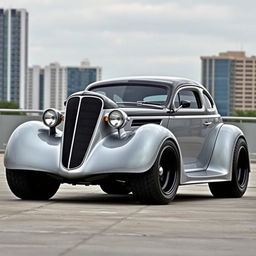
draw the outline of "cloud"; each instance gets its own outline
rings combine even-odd
[[[256,4],[253,0],[242,1],[234,0],[213,0],[209,1],[201,0],[111,0],[7,0],[2,0],[1,3],[3,7],[26,8],[29,12],[30,33],[29,37],[29,63],[45,65],[55,60],[65,65],[76,65],[84,58],[89,58],[92,64],[103,66],[103,77],[107,78],[116,76],[138,74],[186,76],[200,81],[200,55],[207,55],[216,54],[220,51],[231,50],[240,50],[242,44],[249,54],[255,54],[256,37],[254,34],[256,18],[254,12]]]

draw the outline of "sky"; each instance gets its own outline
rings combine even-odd
[[[133,75],[161,75],[185,77],[201,81],[201,65],[200,56],[216,55],[220,52],[231,50],[245,50],[248,56],[256,55],[256,0],[250,0],[106,0],[1,0],[0,8],[25,8],[29,13],[29,65],[38,65],[45,66],[52,62],[58,62],[63,65],[79,65],[83,59],[89,59],[92,65],[101,66],[103,70],[103,79]]]

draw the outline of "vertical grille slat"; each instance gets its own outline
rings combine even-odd
[[[75,127],[76,117],[78,109],[79,103],[79,98],[77,97],[75,98],[71,98],[68,102],[67,108],[66,108],[65,124],[63,145],[62,156],[62,163],[64,167],[68,168],[68,164],[71,147],[73,135],[73,132]],[[67,119],[68,121],[67,123],[66,121]]]
[[[63,166],[69,169],[75,168],[81,165],[88,149],[90,145],[101,111],[102,107],[102,100],[98,98],[85,96],[80,98],[78,97],[73,98],[68,101],[66,118],[65,121],[65,127],[63,143],[63,149],[62,160]],[[73,105],[76,105],[76,102],[72,101],[72,99],[76,99],[80,100],[80,108],[76,107],[76,112],[68,111],[71,104],[71,109],[75,108]],[[70,137],[73,142],[73,147],[69,150],[65,147],[70,145]],[[76,122],[76,126],[73,125],[73,119],[76,119],[78,117],[75,121]],[[71,149],[71,154],[68,155],[63,152],[70,152]],[[80,113],[77,116],[77,111]],[[70,120],[72,121],[70,124]]]

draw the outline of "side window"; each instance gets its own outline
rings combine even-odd
[[[212,109],[214,105],[212,99],[204,92],[203,94],[205,105],[207,109]]]
[[[184,100],[190,102],[190,109],[198,109],[202,107],[202,106],[199,95],[196,91],[192,90],[184,89],[179,92],[179,98],[180,102]],[[175,105],[176,107],[176,104]]]
[[[153,96],[148,96],[144,98],[143,97],[143,101],[153,102],[157,102],[161,103],[162,101],[162,103],[166,102],[167,98],[167,95],[151,95]]]
[[[179,93],[178,93],[175,98],[174,101],[175,108],[178,108],[180,105]]]

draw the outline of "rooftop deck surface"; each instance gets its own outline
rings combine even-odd
[[[106,256],[125,255],[161,255],[198,255],[225,255],[236,256],[255,255],[256,247],[256,165],[253,163],[249,187],[244,197],[239,199],[214,199],[208,189],[207,185],[197,185],[181,187],[175,200],[168,205],[162,206],[155,206],[141,205],[134,201],[131,195],[125,196],[113,196],[104,194],[97,186],[84,187],[80,186],[62,185],[57,194],[50,201],[23,201],[14,197],[7,187],[3,163],[3,154],[0,154],[0,255],[87,255],[102,255]]]

